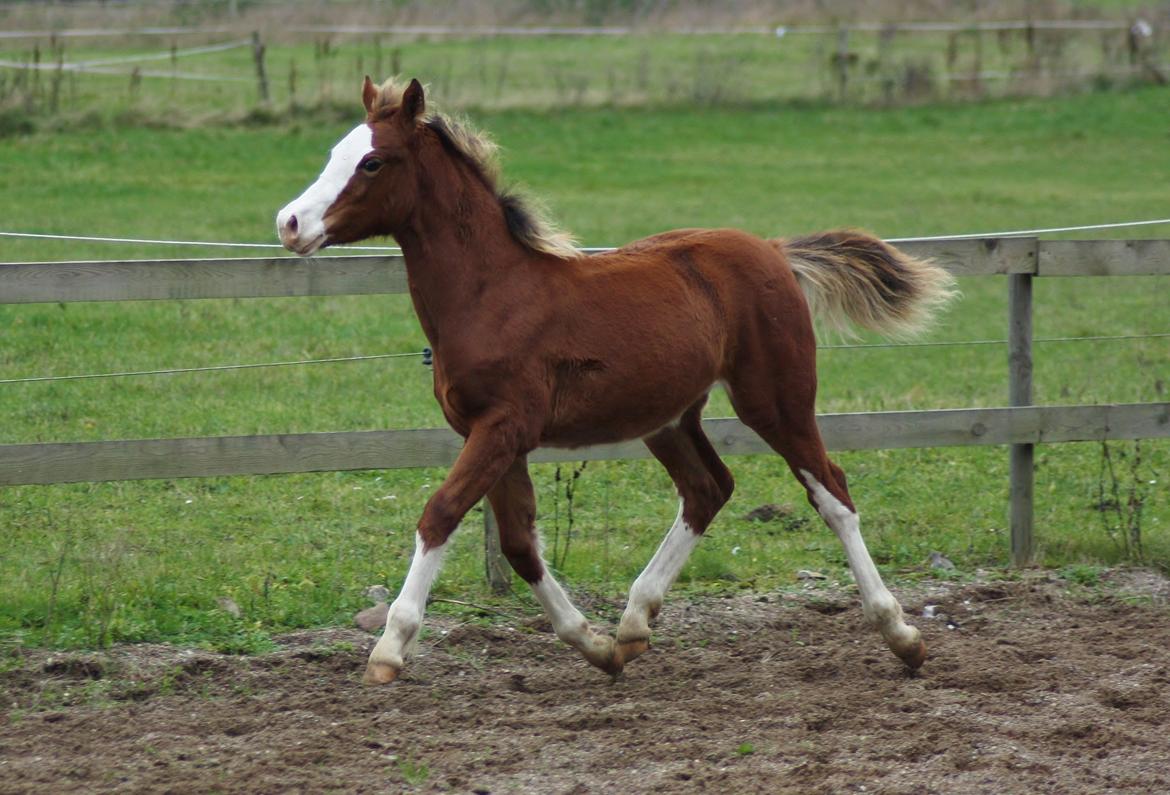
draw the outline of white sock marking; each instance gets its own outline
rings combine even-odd
[[[848,508],[834,496],[809,471],[801,470],[801,474],[813,495],[816,506],[823,519],[836,534],[844,547],[848,562],[860,592],[863,610],[867,619],[882,631],[884,635],[890,632],[900,633],[901,629],[910,630],[903,622],[901,607],[886,587],[869,554],[860,532],[858,514]]]
[[[579,648],[583,644],[589,642],[592,633],[584,616],[571,602],[564,590],[552,575],[546,570],[540,581],[532,585],[532,589],[559,638],[573,646]]]
[[[370,656],[370,661],[388,664],[400,670],[412,650],[422,623],[428,595],[442,562],[446,544],[426,551],[422,538],[416,534],[416,547],[410,568],[401,590],[389,609],[386,628]]]
[[[539,581],[531,585],[534,595],[538,599],[558,638],[583,653],[593,664],[600,665],[607,661],[612,654],[612,639],[605,635],[600,635],[593,631],[584,615],[574,606],[564,590],[544,565],[543,575]]]
[[[675,521],[649,563],[631,586],[629,601],[619,625],[618,641],[647,639],[649,635],[649,619],[656,615],[668,590],[676,579],[701,537],[683,519],[684,505],[680,499],[679,511]]]
[[[316,181],[299,196],[283,208],[277,215],[277,233],[288,247],[304,255],[312,254],[327,241],[323,218],[353,176],[358,165],[365,156],[372,151],[373,129],[367,124],[363,123],[352,130],[333,147],[329,161]],[[295,215],[297,220],[297,231],[291,234],[285,229],[290,217]]]

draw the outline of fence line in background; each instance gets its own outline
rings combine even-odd
[[[1100,20],[1014,20],[971,22],[871,22],[836,25],[793,25],[709,27],[671,26],[480,26],[424,25],[305,25],[282,28],[282,32],[325,35],[371,35],[503,37],[510,36],[570,36],[575,37],[657,35],[742,35],[782,37],[789,34],[835,34],[840,32],[945,33],[1022,31],[1129,31],[1144,24],[1152,32],[1159,28],[1145,20]],[[221,35],[239,32],[239,26],[198,27],[88,28],[53,30],[20,30],[0,31],[0,39],[125,37],[134,36]]]
[[[277,27],[258,20],[251,34],[259,107],[268,108],[271,102],[262,33],[295,41],[315,40],[319,59],[331,54],[333,37],[390,37],[392,41],[451,39],[479,40],[528,37],[597,38],[751,36],[785,40],[793,36],[824,36],[829,52],[822,87],[841,101],[858,94],[856,86],[871,94],[876,86],[887,103],[903,90],[911,100],[944,85],[949,92],[984,94],[987,83],[1022,81],[1027,93],[1052,88],[1051,81],[1079,81],[1120,76],[1167,84],[1167,64],[1157,60],[1166,24],[1133,18],[1086,20],[1007,20],[975,22],[911,22],[690,27],[667,25],[569,26],[355,25],[292,25]],[[182,73],[175,68],[178,56],[248,45],[234,42],[179,51],[173,41],[180,35],[202,35],[210,38],[241,33],[241,26],[171,27],[107,30],[86,29],[1,31],[0,42],[36,39],[29,62],[0,60],[0,68],[29,72],[55,73],[52,104],[55,111],[60,81],[65,72],[131,76],[131,95],[144,78],[248,83],[247,76]],[[171,35],[171,53],[151,53],[107,59],[111,63],[172,59],[171,71],[115,68],[103,63],[64,62],[66,39],[97,35],[129,37]],[[890,59],[892,42],[898,34],[930,34],[947,39],[944,70],[912,59],[898,65]],[[1086,71],[1078,58],[1066,64],[1060,48],[1051,49],[1043,41],[1058,34],[1067,38],[1097,36],[1105,62]],[[1010,57],[1006,68],[985,68],[983,38],[988,34],[1002,39],[1009,33],[1023,37],[1029,57],[1021,63]],[[877,38],[877,61],[862,63],[864,50],[849,42],[860,35]],[[48,38],[57,62],[40,62],[40,39]],[[289,104],[295,106],[296,62],[289,69]],[[318,74],[322,101],[333,78]],[[391,62],[397,71],[398,52],[395,48]],[[557,91],[564,102],[563,86],[558,83]],[[363,71],[359,55],[356,74]],[[381,65],[380,43],[376,62]],[[585,95],[582,87],[576,103]]]
[[[898,244],[912,255],[931,257],[956,275],[1008,275],[1009,284],[1009,403],[1007,407],[820,415],[819,420],[828,447],[835,450],[963,445],[1012,444],[1012,515],[1013,561],[1026,564],[1031,554],[1032,450],[1037,443],[1170,437],[1170,402],[1115,405],[1030,406],[1033,337],[1031,327],[1033,277],[1170,275],[1170,240],[1041,241],[1033,237],[994,238],[908,241]],[[0,485],[450,465],[462,445],[459,437],[447,429],[404,430],[0,445]],[[289,258],[194,259],[47,263],[0,263],[0,303],[149,300],[402,293],[408,289],[401,255],[336,257],[313,260]],[[709,419],[703,424],[718,450],[730,455],[766,452],[766,444],[736,419]],[[639,441],[575,450],[539,450],[531,458],[536,461],[642,458],[647,454]]]
[[[16,70],[50,72],[63,72],[115,76],[135,75],[140,78],[150,78],[233,83],[251,83],[254,79],[240,76],[158,70],[145,70],[135,67],[130,69],[101,66],[89,66],[77,63],[44,63],[36,64],[0,59],[0,68]],[[1083,71],[1045,72],[1045,76],[1063,79],[1084,79],[1100,75],[1123,75],[1136,76],[1147,72],[1152,68],[1160,74],[1170,67],[1168,63],[1158,62]],[[1028,76],[1028,70],[987,70],[975,72],[946,72],[939,75],[939,79],[944,82],[968,82],[974,80],[1006,80]],[[852,80],[870,83],[880,83],[888,78],[875,75],[865,75]]]

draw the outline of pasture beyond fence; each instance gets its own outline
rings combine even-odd
[[[206,112],[252,108],[260,119],[276,105],[294,110],[331,103],[366,73],[376,76],[406,72],[430,76],[447,105],[457,107],[541,108],[608,105],[686,104],[717,105],[803,100],[892,104],[942,98],[965,99],[1009,95],[1047,95],[1071,89],[1137,83],[1167,84],[1167,27],[1163,19],[1079,19],[706,26],[399,25],[376,15],[360,24],[302,24],[289,20],[196,27],[103,25],[94,27],[0,31],[0,103],[34,114],[51,113],[100,98],[123,97],[128,107],[175,101],[186,111],[213,98]],[[153,92],[143,81],[170,86]],[[250,49],[251,58],[233,53]]]
[[[1032,282],[1035,277],[1170,275],[1170,240],[1043,241],[1031,236],[898,242],[899,246],[915,256],[929,256],[958,276],[1006,276],[1008,284],[1009,405],[997,407],[825,414],[817,418],[829,450],[845,450],[978,445],[1011,445],[1011,551],[1016,564],[1026,564],[1033,555],[1032,512],[1034,445],[1043,443],[1170,438],[1170,402],[1045,406],[1032,405]],[[414,429],[0,445],[0,486],[15,485],[450,466],[463,441],[447,428]],[[262,258],[0,263],[0,304],[387,294],[408,291],[402,257],[392,255],[331,257],[306,260],[288,257]],[[721,455],[738,455],[771,452],[762,440],[735,418],[705,419],[704,429]],[[645,446],[636,441],[575,450],[541,449],[530,457],[535,462],[647,458]],[[484,510],[490,532],[491,511]]]

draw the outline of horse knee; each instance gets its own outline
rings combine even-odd
[[[692,533],[702,534],[730,496],[712,480],[700,489],[693,489],[682,497],[683,507],[683,520]]]
[[[454,501],[441,492],[436,492],[426,505],[418,525],[418,532],[428,548],[434,548],[445,543],[457,526],[463,515],[458,509]]]

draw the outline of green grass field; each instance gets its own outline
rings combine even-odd
[[[474,115],[505,147],[505,175],[543,198],[585,245],[608,245],[676,226],[726,224],[773,236],[851,224],[888,236],[980,232],[1165,216],[1162,174],[1168,166],[1165,88],[1068,98],[879,110],[788,106],[752,109],[501,111]],[[13,643],[86,646],[114,641],[167,640],[245,650],[261,647],[271,631],[349,621],[365,586],[383,582],[395,590],[407,564],[417,514],[444,472],[420,470],[10,488],[0,491],[0,636]],[[330,145],[358,121],[356,85],[352,120],[306,118],[272,126],[151,129],[105,125],[0,139],[5,230],[268,243],[275,211],[316,176]],[[74,383],[0,385],[0,443],[434,426],[443,422],[430,395],[429,372],[414,359],[258,371]],[[426,344],[404,296],[341,298],[0,306],[0,378],[414,351]],[[1006,564],[1007,451],[992,447],[841,454],[874,556],[893,576],[922,577],[929,551],[942,551],[965,573]],[[844,578],[844,556],[776,457],[731,459],[740,486],[681,578],[680,587],[694,590],[786,587],[801,567]],[[571,544],[561,566],[568,584],[608,594],[622,593],[655,548],[677,509],[669,480],[656,464],[591,463],[576,481]],[[1006,352],[1000,345],[963,348],[824,351],[821,360],[821,411],[1002,405],[1006,400]],[[1103,455],[1097,445],[1052,445],[1037,453],[1037,522],[1043,563],[1055,567],[1106,565],[1122,559],[1097,503]],[[1170,351],[1164,339],[1124,342],[1037,344],[1036,402],[1163,401]],[[1036,337],[1170,331],[1165,279],[1042,279],[1036,286]],[[1137,484],[1148,559],[1170,565],[1170,444],[1143,442],[1141,467],[1131,474],[1134,445],[1115,445],[1112,452],[1124,493]],[[1006,334],[1006,285],[998,278],[964,279],[964,296],[927,340],[1002,339]],[[216,255],[216,251],[0,239],[2,261]],[[485,599],[475,513],[435,590],[438,596]],[[549,554],[561,554],[569,532],[564,484],[550,465],[534,471]],[[768,502],[794,504],[793,519],[761,526],[741,519],[748,510]],[[238,619],[217,606],[225,596],[242,608]],[[1113,236],[1164,236],[1165,226]],[[708,416],[729,413],[717,397]],[[523,588],[514,598],[535,610]]]

